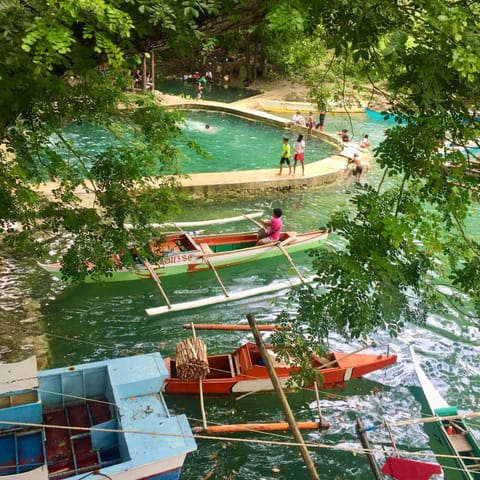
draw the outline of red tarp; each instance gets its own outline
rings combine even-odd
[[[433,475],[442,473],[441,465],[394,457],[389,457],[380,471],[398,480],[428,480]]]

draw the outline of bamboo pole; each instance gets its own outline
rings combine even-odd
[[[383,480],[384,478],[383,474],[382,474],[378,464],[373,453],[369,442],[368,437],[364,429],[364,426],[361,420],[357,416],[356,425],[356,430],[361,444],[364,449],[371,468],[373,474],[376,480]]]
[[[209,256],[204,255],[202,257],[209,267],[213,272],[216,278],[224,293],[225,297],[229,298],[229,294],[224,285],[215,267],[208,257]]]
[[[289,430],[289,426],[288,422],[278,422],[274,423],[251,423],[241,424],[219,425],[214,425],[207,428],[197,427],[192,428],[193,433],[205,433],[209,434],[228,433],[232,433],[254,431],[268,432]],[[305,421],[303,422],[296,422],[297,428],[300,430],[309,430],[326,429],[330,427],[328,423],[309,421]]]
[[[238,324],[207,324],[201,323],[199,324],[195,324],[194,327],[197,330],[216,330],[239,331],[250,331],[251,329],[250,325]],[[258,330],[263,331],[270,331],[282,329],[279,325],[268,324],[264,324],[262,325],[257,325]],[[192,329],[192,324],[184,324],[183,327],[185,329]]]
[[[203,429],[207,429],[208,427],[205,408],[204,401],[203,387],[203,383],[202,378],[199,378],[199,392],[200,404],[202,419]],[[194,324],[192,321],[191,326],[193,338],[196,338],[196,333]]]
[[[152,93],[155,89],[155,54],[154,50],[151,50],[150,53],[150,65],[151,83],[151,87]]]
[[[161,284],[161,282],[157,274],[152,266],[148,260],[144,259],[144,263],[147,269],[152,277],[156,283],[169,309],[171,309],[172,305],[168,298],[168,297]]]
[[[318,383],[316,379],[315,378],[314,384],[315,394],[316,396],[317,406],[319,417],[319,422],[322,422],[322,414],[320,402],[319,391]]]
[[[142,91],[144,91],[146,90],[147,78],[147,62],[146,55],[144,52],[142,55]]]
[[[316,470],[314,463],[304,442],[301,432],[297,426],[295,419],[288,403],[287,399],[277,375],[271,359],[261,337],[260,333],[257,328],[255,318],[252,313],[247,314],[247,318],[252,329],[253,334],[260,353],[264,361],[275,391],[279,399],[287,419],[291,431],[296,441],[299,445],[299,449],[312,479],[319,480],[320,478]]]
[[[303,283],[305,283],[305,280],[298,269],[298,268],[289,254],[286,250],[282,243],[277,243],[276,245],[287,259],[291,265],[295,272]]]

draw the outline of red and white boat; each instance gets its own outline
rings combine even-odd
[[[201,381],[204,395],[224,395],[273,390],[271,381],[256,344],[252,343],[246,343],[230,354],[208,355],[209,374]],[[322,375],[323,380],[322,387],[327,388],[342,386],[346,381],[357,378],[374,371],[395,363],[397,359],[396,355],[332,352],[324,357],[312,359],[312,364]],[[169,375],[164,384],[163,388],[166,393],[185,395],[200,395],[200,382],[196,380],[183,381],[178,378],[176,370],[176,360],[168,357],[164,359]],[[268,351],[274,361],[276,373],[281,383],[285,388],[288,381],[299,368],[277,360],[272,345],[267,345]]]

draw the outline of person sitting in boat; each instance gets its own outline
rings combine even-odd
[[[282,215],[282,210],[279,208],[274,208],[272,216],[269,220],[260,220],[264,227],[259,229],[258,236],[258,240],[256,245],[261,245],[279,241],[281,231],[283,224],[281,217]]]

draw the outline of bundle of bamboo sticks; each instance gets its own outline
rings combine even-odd
[[[176,367],[178,378],[183,381],[187,381],[204,379],[209,372],[207,350],[206,344],[199,338],[189,338],[178,343],[176,349]]]

